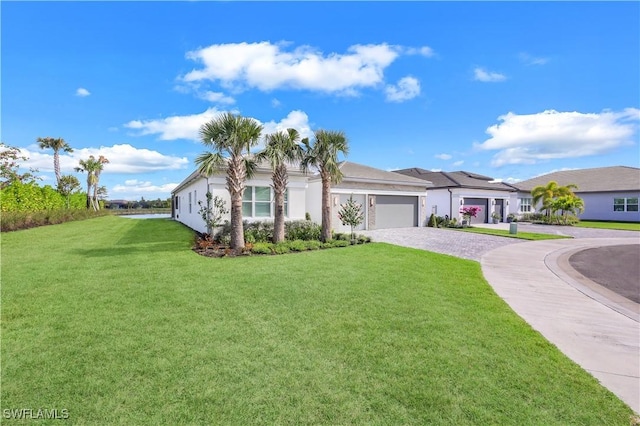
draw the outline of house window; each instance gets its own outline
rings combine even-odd
[[[246,187],[243,197],[243,203],[242,207],[243,217],[269,218],[274,216],[275,209],[274,204],[274,194],[271,187],[256,187]],[[284,204],[285,216],[288,216],[288,188],[285,193],[285,202]]]
[[[190,215],[192,212],[192,194],[190,191],[188,194],[188,208]]]
[[[530,198],[521,198],[519,199],[520,211],[522,213],[528,213],[532,211],[532,199]]]
[[[638,211],[638,198],[614,198],[613,210],[617,212],[632,211]]]

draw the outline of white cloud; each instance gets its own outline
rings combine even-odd
[[[206,80],[220,83],[229,90],[242,90],[246,88],[256,88],[263,91],[268,91],[278,88],[286,88],[314,90],[330,93],[357,94],[357,89],[376,86],[383,83],[384,70],[401,54],[401,47],[384,44],[354,45],[348,48],[346,54],[332,53],[327,55],[308,46],[302,46],[288,51],[285,43],[273,44],[269,42],[251,43],[242,43],[217,44],[186,53],[186,57],[202,64],[202,68],[193,70],[182,77],[185,82],[197,82]]]
[[[549,58],[541,57],[535,57],[525,52],[523,52],[518,55],[521,62],[525,64],[526,65],[544,65],[549,62]]]
[[[443,169],[433,168],[429,170],[432,172],[441,172],[442,170]]]
[[[108,147],[75,149],[74,152],[60,155],[61,172],[66,173],[72,173],[81,159],[86,159],[91,155],[97,157],[103,154],[110,162],[104,166],[105,173],[141,173],[168,170],[176,170],[183,169],[189,166],[189,162],[186,157],[179,157],[164,155],[156,151],[136,148],[128,144],[119,144]],[[53,172],[53,155],[40,151],[35,144],[21,150],[22,154],[29,158],[25,163],[26,167],[32,167],[44,172]]]
[[[110,192],[120,194],[119,197],[123,194],[131,194],[125,199],[138,199],[143,196],[147,199],[150,194],[164,194],[164,197],[179,185],[176,183],[169,183],[160,185],[156,185],[149,181],[141,181],[134,179],[130,180],[125,180],[124,185],[118,184],[113,187]]]
[[[493,157],[492,165],[499,166],[506,164],[533,164],[546,160],[565,158],[572,158],[602,154],[622,146],[633,144],[640,120],[640,109],[628,108],[620,112],[606,111],[599,113],[561,112],[549,110],[540,113],[525,115],[518,115],[511,112],[498,118],[501,123],[489,127],[486,132],[492,137],[475,147],[484,150],[495,150],[499,152]]]
[[[210,102],[221,104],[231,104],[235,103],[235,98],[228,96],[221,92],[205,91],[201,96],[201,98]]]
[[[458,160],[460,161],[457,161],[451,164],[454,166],[460,166],[464,164],[464,161],[462,160]]]
[[[281,106],[282,104],[277,98],[273,98],[271,101],[271,106],[275,108],[277,108]]]
[[[414,98],[420,94],[420,83],[415,77],[407,76],[398,81],[397,85],[387,85],[385,89],[386,97],[387,101],[394,102],[402,102]]]
[[[452,156],[448,154],[442,153],[443,154],[438,154],[433,157],[443,160],[448,160],[452,158]]]
[[[405,53],[409,55],[421,55],[427,57],[432,57],[436,54],[435,53],[432,48],[427,46],[422,46],[424,47],[416,48],[407,48],[405,49]]]
[[[213,108],[209,108],[203,113],[184,116],[174,116],[156,120],[134,121],[125,124],[125,127],[140,130],[140,135],[158,134],[161,140],[191,139],[196,141],[200,141],[199,134],[199,128],[205,123],[217,117],[224,112]],[[307,114],[303,111],[295,110],[289,113],[285,118],[277,122],[272,120],[264,123],[256,119],[261,124],[264,126],[263,134],[271,133],[281,130],[285,130],[290,127],[298,130],[302,137],[310,137],[313,133],[310,127]],[[232,111],[234,114],[238,111]]]
[[[216,107],[212,107],[201,113],[182,116],[173,116],[161,119],[151,120],[136,120],[128,122],[124,126],[131,129],[140,130],[139,135],[159,134],[159,140],[171,140],[182,139],[199,140],[199,129],[205,123],[217,117],[225,111],[219,111]]]
[[[474,70],[474,79],[478,81],[487,82],[500,82],[506,80],[506,76],[502,74],[495,72],[487,71],[484,69],[477,66]]]
[[[278,122],[273,121],[262,123],[264,128],[263,131],[263,135],[292,128],[296,129],[300,134],[301,139],[307,137],[311,138],[313,136],[313,132],[310,127],[307,114],[303,111],[295,110],[290,112],[287,116]]]
[[[87,89],[83,88],[78,88],[76,91],[76,96],[83,97],[89,96],[91,94]]]

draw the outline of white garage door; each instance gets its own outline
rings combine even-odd
[[[410,196],[384,196],[378,195],[376,198],[376,206],[375,229],[413,227],[418,225],[418,197]]]

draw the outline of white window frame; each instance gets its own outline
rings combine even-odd
[[[533,201],[532,203],[532,198],[524,197],[526,198],[519,198],[519,212],[522,213],[528,213],[532,212],[532,207]],[[527,209],[524,208],[526,207]]]
[[[638,212],[638,197],[618,197],[613,199],[613,212]]]
[[[192,194],[190,191],[188,194],[188,204],[189,208],[188,209],[190,215],[192,212]]]
[[[257,186],[248,186],[245,188],[245,192],[243,196],[243,218],[254,219],[274,219],[275,209],[275,195],[273,189],[269,186]],[[267,201],[256,201],[255,192],[255,188],[269,188],[269,216],[256,216],[256,204],[267,203]],[[289,218],[289,187],[285,191],[285,202],[284,204],[285,218]],[[244,214],[245,205],[250,203],[251,207],[251,215],[249,216]],[[250,200],[247,200],[247,194],[250,194]]]

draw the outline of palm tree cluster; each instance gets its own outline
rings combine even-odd
[[[560,211],[561,220],[566,223],[569,214],[576,215],[584,211],[584,201],[579,197],[575,195],[573,191],[579,188],[574,184],[570,184],[563,186],[559,185],[556,181],[550,181],[545,185],[541,185],[533,188],[531,192],[534,205],[541,203],[541,210],[544,210],[548,218]]]
[[[96,211],[100,209],[98,200],[106,191],[106,187],[100,187],[99,184],[100,175],[104,168],[104,164],[110,163],[108,159],[101,154],[97,159],[92,154],[88,159],[79,161],[79,167],[74,168],[78,172],[87,172],[87,204],[86,202],[87,209],[92,209]]]
[[[338,154],[348,155],[348,142],[343,132],[319,130],[314,133],[314,142],[310,143],[307,137],[301,140],[298,130],[292,128],[265,135],[265,148],[255,155],[251,155],[251,149],[258,145],[263,128],[255,119],[226,113],[204,124],[200,129],[200,137],[203,144],[212,150],[203,153],[196,158],[196,164],[200,173],[207,178],[218,170],[226,169],[226,186],[231,198],[231,240],[230,245],[232,249],[243,249],[245,244],[242,217],[242,201],[247,179],[251,178],[260,162],[268,163],[272,171],[272,184],[275,208],[273,241],[277,243],[284,240],[284,201],[288,180],[288,167],[298,164],[302,171],[308,172],[313,168],[319,171],[322,181],[322,241],[331,239],[330,183],[339,183],[343,175],[338,166]]]
[[[37,137],[37,143],[41,149],[53,149],[54,170],[56,178],[56,186],[59,193],[66,197],[67,201],[67,207],[69,207],[69,198],[72,193],[80,188],[80,183],[76,177],[71,175],[62,175],[60,167],[60,152],[72,153],[73,149],[63,138],[43,137]],[[79,161],[79,167],[74,168],[78,172],[87,172],[87,201],[86,205],[87,209],[99,210],[99,206],[98,199],[102,198],[106,196],[106,187],[99,185],[99,178],[105,164],[110,162],[104,156],[100,155],[97,159],[92,155],[88,159]]]

